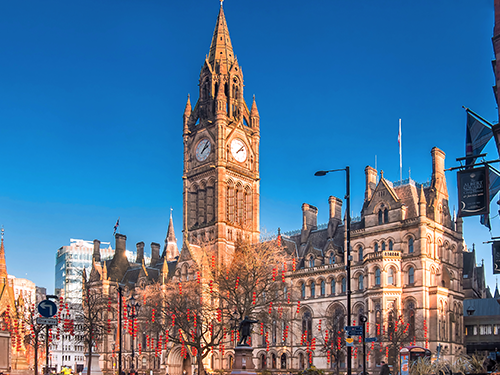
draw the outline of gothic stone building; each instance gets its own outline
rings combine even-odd
[[[125,250],[125,236],[117,235],[116,251],[113,260],[101,262],[97,243],[90,280],[101,285],[104,293],[116,293],[116,285],[121,282],[131,288],[142,287],[153,281],[180,281],[194,277],[202,248],[199,243],[210,243],[219,254],[232,250],[238,238],[259,242],[259,161],[260,119],[255,100],[249,108],[243,97],[243,75],[233,50],[223,9],[221,5],[209,51],[200,74],[198,99],[193,109],[188,96],[183,118],[184,159],[183,188],[183,251],[178,253],[171,221],[164,251],[160,257],[160,244],[151,244],[151,265],[144,264],[144,243],[137,244],[137,261],[130,264],[123,254]],[[393,184],[371,167],[367,167],[365,197],[360,220],[351,224],[352,265],[352,313],[354,321],[361,312],[368,317],[369,328],[368,336],[377,336],[401,315],[406,322],[411,322],[415,344],[435,350],[439,342],[444,348],[442,354],[448,358],[463,352],[462,222],[451,217],[448,204],[448,194],[444,171],[444,153],[436,147],[432,151],[432,177],[429,185],[419,185],[411,180]],[[253,334],[254,355],[256,367],[279,371],[291,371],[306,367],[310,363],[324,369],[333,368],[333,363],[321,348],[302,345],[304,330],[312,337],[320,337],[320,320],[325,325],[336,314],[346,314],[345,229],[341,216],[342,200],[330,196],[330,220],[325,228],[317,227],[317,208],[303,204],[303,225],[301,231],[290,236],[280,235],[281,243],[297,261],[297,270],[288,272],[286,280],[290,289],[301,304],[290,324],[291,334],[283,335],[284,325],[275,323],[272,327],[269,348],[258,332]],[[138,370],[151,369],[158,374],[180,375],[184,369],[190,375],[195,368],[195,358],[181,358],[179,347],[170,347],[158,357],[146,352],[136,356]],[[102,370],[106,374],[112,373],[116,367],[115,337],[109,337],[100,349]],[[233,355],[228,348],[223,356],[215,350],[205,363],[208,370],[229,369]],[[370,346],[369,367],[373,369],[386,355],[381,345]],[[124,370],[130,369],[130,343],[124,337]],[[355,354],[353,369],[357,368],[361,356]],[[140,333],[137,341],[143,340]],[[345,365],[345,357],[340,364]]]

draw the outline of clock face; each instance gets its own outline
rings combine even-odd
[[[231,152],[236,161],[241,162],[245,161],[247,156],[247,149],[245,144],[239,139],[234,139],[231,143]]]
[[[211,145],[210,141],[206,138],[203,138],[198,144],[196,148],[196,159],[201,162],[207,159],[211,151]]]

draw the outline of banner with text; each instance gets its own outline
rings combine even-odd
[[[488,171],[488,167],[479,167],[481,168],[468,169],[457,172],[459,202],[459,207],[458,216],[461,217],[474,216],[486,214],[489,214],[489,192]]]
[[[493,273],[494,274],[500,274],[500,241],[495,241],[492,243]]]

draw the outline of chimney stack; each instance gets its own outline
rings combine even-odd
[[[431,151],[432,159],[432,179],[435,180],[439,177],[444,177],[444,171],[445,167],[444,163],[445,159],[445,153],[437,147],[433,147]]]
[[[101,261],[100,254],[100,241],[96,239],[93,242],[93,257],[94,261],[99,262]]]
[[[136,263],[142,264],[141,263],[143,262],[144,258],[144,246],[145,246],[144,242],[141,241],[136,244],[137,254],[136,259]]]
[[[365,201],[369,201],[372,197],[374,189],[375,190],[377,182],[377,177],[378,175],[377,170],[369,166],[368,165],[365,169],[365,179],[366,183],[365,190]]]
[[[121,234],[117,233],[116,235],[115,233],[115,255],[121,255],[126,256],[126,239],[127,239],[126,235]]]
[[[151,265],[155,265],[159,260],[160,259],[159,255],[160,249],[160,244],[153,242],[151,244]]]
[[[302,205],[303,217],[303,230],[313,230],[317,228],[317,215],[318,211],[317,207],[305,203]]]
[[[341,215],[342,207],[342,200],[336,197],[332,196],[330,196],[328,202],[329,200],[329,218],[330,220],[335,219],[339,219],[337,220],[342,221]]]

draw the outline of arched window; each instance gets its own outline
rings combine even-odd
[[[299,353],[299,369],[304,369],[305,367],[305,362],[304,355],[303,353]]]
[[[275,344],[276,344],[277,338],[277,324],[276,320],[273,320],[272,325],[272,343]]]
[[[381,247],[381,249],[382,251],[386,250],[386,246],[385,242],[382,242]]]
[[[377,252],[378,252],[379,248],[378,243],[375,243],[374,246],[374,251]]]
[[[363,260],[363,248],[364,247],[360,246],[358,248],[358,259],[361,263]]]
[[[276,361],[276,354],[273,353],[271,357],[272,366],[270,366],[274,369],[277,368]]]
[[[379,226],[381,224],[383,224],[383,213],[381,209],[378,212],[378,222]]]
[[[309,260],[309,267],[311,268],[315,266],[314,258],[312,256]]]
[[[393,249],[393,241],[391,240],[389,240],[389,250],[392,251]]]
[[[306,336],[307,341],[310,341],[312,338],[312,316],[310,312],[311,311],[306,310],[303,315],[302,320],[302,335]]]
[[[413,253],[414,251],[414,242],[413,238],[410,237],[408,243],[408,251],[409,253]]]
[[[358,280],[358,290],[361,290],[361,292],[364,288],[364,277],[361,273],[361,275],[359,275]]]
[[[387,283],[389,285],[394,285],[394,272],[392,268],[389,268],[388,272]]]
[[[381,284],[381,273],[379,268],[378,267],[375,271],[375,286],[380,286]]]
[[[408,282],[410,285],[414,283],[414,268],[412,267],[411,266],[408,270]]]
[[[305,299],[306,286],[305,283],[302,283],[301,288],[301,298],[304,299]]]
[[[260,368],[263,369],[267,368],[267,359],[265,354],[262,354],[260,357]]]
[[[310,294],[311,298],[314,298],[315,296],[315,283],[313,280],[310,285]]]
[[[384,223],[388,223],[389,221],[388,213],[388,209],[386,208],[384,211]]]
[[[227,185],[226,204],[226,214],[227,220],[232,224],[235,220],[235,190],[232,181],[229,181]]]
[[[346,278],[344,278],[346,277],[342,278],[341,283],[341,291],[342,293],[346,293]]]
[[[323,280],[321,280],[320,289],[320,294],[321,296],[325,296],[325,281]]]
[[[286,369],[286,366],[287,358],[285,353],[284,352],[281,356],[281,369]]]
[[[335,264],[335,257],[334,253],[331,253],[329,257],[329,264]]]
[[[335,279],[332,279],[331,282],[331,294],[334,295],[335,293],[336,284]]]
[[[411,337],[415,336],[415,311],[413,302],[410,302],[408,305],[408,325],[409,323],[408,330],[409,336]]]

